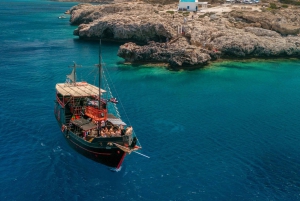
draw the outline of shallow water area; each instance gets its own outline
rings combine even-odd
[[[117,95],[126,109],[126,113],[121,110],[121,117],[128,116],[143,148],[140,152],[151,157],[149,158],[133,153],[126,157],[121,170],[113,171],[82,156],[69,147],[62,135],[54,116],[55,84],[64,81],[74,61],[83,67],[78,68],[78,80],[84,80],[92,83],[96,82],[94,64],[98,63],[98,42],[81,41],[71,34],[76,27],[69,25],[68,18],[62,19],[57,18],[76,3],[68,3],[49,1],[0,1],[0,52],[1,56],[0,79],[0,129],[1,133],[0,148],[1,165],[0,170],[0,200],[175,200],[300,200],[300,180],[299,169],[300,163],[299,136],[300,61],[292,60],[224,62],[214,64],[210,67],[191,71],[170,71],[165,68],[149,67],[139,67],[123,64],[123,59],[116,56],[119,47],[116,43],[103,42],[102,49],[104,63],[114,81],[113,93]]]

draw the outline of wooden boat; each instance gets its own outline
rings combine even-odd
[[[68,75],[65,83],[56,83],[56,95],[54,113],[63,134],[68,143],[78,152],[91,159],[107,166],[119,169],[126,155],[134,151],[141,149],[132,127],[127,125],[120,117],[116,103],[118,102],[114,97],[103,98],[112,94],[105,89],[101,89],[103,71],[101,61],[101,47],[100,49],[99,64],[97,65],[99,69],[99,87],[93,85],[83,81],[79,82],[76,81],[76,69],[77,65],[74,62],[72,73]]]

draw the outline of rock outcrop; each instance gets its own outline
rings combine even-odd
[[[274,12],[264,12],[252,11],[223,13],[219,15],[213,14],[193,14],[174,12],[166,12],[171,6],[165,7],[158,5],[153,5],[142,3],[116,3],[114,4],[98,5],[80,4],[71,8],[70,11],[71,16],[70,21],[72,25],[79,25],[73,34],[85,39],[96,39],[100,38],[118,41],[128,42],[120,46],[118,53],[119,56],[130,62],[161,62],[168,63],[171,67],[190,66],[204,66],[211,60],[215,60],[219,58],[246,57],[266,57],[289,56],[300,57],[300,15],[298,10],[289,9],[285,9]]]
[[[288,11],[283,9],[282,11],[278,11],[273,13],[269,12],[232,12],[231,15],[232,16],[236,18],[240,18],[247,21],[249,23],[256,23],[262,28],[266,29],[273,30],[283,35],[296,35],[300,33],[300,18],[299,11],[297,10],[290,12],[286,12]]]
[[[144,46],[139,46],[134,43],[129,42],[121,46],[118,52],[118,55],[128,61],[133,62],[157,62],[157,61],[165,63],[169,63],[172,67],[176,68],[182,66],[204,65],[208,63],[211,59],[209,55],[200,49],[189,45],[183,46],[180,48],[175,45],[169,44],[167,43],[149,42],[149,44]]]
[[[77,35],[82,38],[92,38],[99,37],[118,40],[139,41],[137,42],[145,43],[152,40],[157,41],[164,41],[168,38],[172,37],[173,28],[168,25],[168,20],[157,13],[158,11],[151,4],[124,4],[113,4],[94,6],[87,4],[81,4],[70,9],[71,17],[70,22],[74,25],[80,24],[78,28],[74,31],[74,35]],[[142,13],[142,11],[146,11],[146,13]]]

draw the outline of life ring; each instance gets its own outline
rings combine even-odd
[[[61,130],[63,133],[65,129],[65,125],[62,125]]]

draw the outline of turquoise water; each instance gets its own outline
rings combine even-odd
[[[300,200],[300,153],[299,149],[300,69],[299,61],[295,60],[232,62],[218,63],[204,69],[174,72],[163,68],[130,66],[122,64],[123,59],[117,57],[118,45],[111,43],[103,43],[103,57],[116,89],[119,98],[126,109],[126,113],[121,111],[123,117],[128,116],[143,147],[141,153],[148,155],[149,159],[133,153],[125,159],[121,171],[115,172],[76,153],[65,141],[55,120],[53,112],[56,82],[65,82],[65,75],[70,73],[73,61],[84,66],[78,70],[78,79],[94,82],[92,71],[98,60],[98,43],[81,41],[71,34],[75,28],[69,25],[68,19],[57,19],[61,14],[76,3],[66,3],[28,0],[26,1],[0,1],[0,59],[1,63],[0,72],[1,87],[0,94],[0,129],[1,133],[0,148],[0,200],[185,200]]]

